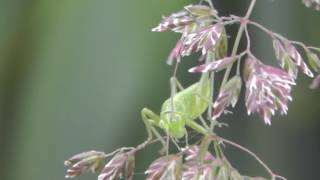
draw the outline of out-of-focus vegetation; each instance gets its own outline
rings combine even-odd
[[[74,153],[94,149],[108,152],[118,147],[136,145],[147,137],[140,116],[140,110],[146,106],[158,113],[162,101],[169,95],[168,80],[172,71],[165,63],[166,56],[174,45],[176,37],[170,33],[153,33],[149,30],[159,22],[161,15],[168,14],[193,1],[143,0],[139,1],[125,0],[54,0],[1,0],[0,5],[0,160],[0,179],[9,180],[30,179],[34,180],[51,179],[63,179],[65,171],[63,161]],[[258,116],[247,116],[242,101],[237,107],[238,111],[222,119],[231,126],[218,130],[221,134],[253,150],[275,170],[289,179],[316,179],[318,175],[320,122],[320,92],[309,90],[308,85],[312,81],[301,74],[293,94],[294,101],[290,103],[288,116],[276,116],[271,127],[267,127]],[[278,1],[258,1],[254,14],[255,20],[291,39],[298,40],[314,46],[320,46],[320,12],[305,8],[299,1],[286,0]],[[247,155],[227,146],[227,154],[237,168],[245,174],[260,175],[265,172]],[[256,40],[254,50],[266,63],[277,64],[272,52],[272,45],[269,38],[252,27],[251,31]],[[215,5],[223,14],[232,13],[244,13],[249,1],[215,0]],[[159,146],[153,146],[139,154],[137,160],[136,179],[143,179],[143,172],[146,167],[155,157],[154,150]],[[185,84],[191,84],[195,79],[194,75],[179,76]],[[180,71],[186,71],[195,62],[190,58],[185,61]],[[96,175],[87,174],[77,179],[95,179]]]

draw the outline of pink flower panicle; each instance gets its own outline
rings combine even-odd
[[[102,163],[105,155],[103,152],[93,151],[87,151],[89,152],[84,152],[73,156],[64,162],[65,165],[68,166],[67,175],[66,173],[65,178],[73,178],[77,176],[86,171],[90,171],[95,172],[102,167]]]
[[[129,152],[125,153],[122,152],[115,155],[105,166],[98,177],[98,180],[107,180],[124,178],[128,180],[130,180],[133,178],[135,163],[134,151]]]
[[[195,32],[187,35],[184,40],[184,46],[185,46],[181,53],[183,57],[184,56],[189,56],[191,53],[201,51],[203,55],[207,54],[208,51],[214,49],[212,48],[216,45],[220,38],[224,30],[224,26],[221,24],[214,24],[206,27],[202,28]]]
[[[278,109],[282,114],[286,114],[288,109],[287,105],[288,101],[292,100],[290,93],[291,93],[291,86],[295,85],[294,77],[290,76],[289,74],[282,70],[271,66],[265,65],[259,62],[255,57],[251,56],[246,59],[245,67],[245,71],[246,91],[246,104],[247,110],[249,115],[254,112],[258,113],[264,120],[267,125],[271,125],[271,118],[275,113]]]
[[[180,63],[180,58],[184,56],[188,56],[194,53],[201,51],[202,55],[206,55],[210,51],[214,51],[216,45],[220,41],[221,37],[224,32],[224,26],[221,24],[213,24],[214,19],[217,12],[208,6],[202,5],[189,5],[185,6],[183,10],[177,13],[173,14],[168,17],[164,17],[158,26],[151,30],[157,32],[172,31],[177,32],[183,34],[176,44],[176,45],[172,50],[167,60],[167,64],[171,65],[175,59]]]
[[[182,176],[182,180],[187,180],[202,179],[207,180],[216,179],[215,177],[215,173],[213,164],[206,164],[198,165],[195,163],[191,164],[185,164],[184,167],[184,171]]]
[[[309,63],[313,70],[317,73],[319,74],[314,78],[314,79],[311,85],[310,86],[311,89],[320,89],[320,60],[318,55],[314,53],[309,50],[307,50],[307,54]]]
[[[296,78],[297,76],[298,71],[297,67],[305,74],[310,77],[314,76],[312,72],[308,67],[304,61],[302,57],[296,48],[295,48],[290,41],[286,41],[284,42],[277,39],[273,39],[273,44],[275,52],[277,58],[280,62],[281,67],[287,71],[292,77]]]
[[[240,94],[242,82],[240,76],[235,76],[229,80],[222,88],[216,100],[213,105],[214,110],[213,111],[212,119],[215,120],[224,112],[227,107],[231,105],[234,108],[238,100]]]
[[[182,161],[181,156],[177,155],[167,155],[169,156],[164,156],[157,159],[153,162],[151,164],[147,170],[146,170],[145,174],[147,174],[147,176],[146,180],[163,179],[177,180],[181,179],[181,177]]]
[[[217,166],[218,164],[217,165],[218,160],[209,152],[206,152],[205,156],[204,157],[204,161],[202,164],[198,163],[198,159],[197,159],[199,152],[199,146],[195,145],[192,146],[184,150],[185,158],[185,162],[183,166],[183,169],[182,180],[192,180],[198,177],[198,179],[215,179],[214,176],[215,176],[214,171],[214,165]]]
[[[199,149],[200,149],[198,145],[192,145],[192,146],[185,149],[183,149],[185,156],[185,160],[186,162],[197,161],[198,153],[199,153]],[[215,159],[213,155],[209,152],[206,152],[206,153],[204,157],[204,162],[210,162],[214,160]]]
[[[208,51],[212,51],[220,39],[224,30],[224,29],[223,25],[219,24],[214,24],[201,29],[184,37],[177,41],[176,45],[172,50],[168,58],[167,63],[171,65],[174,59],[175,59],[179,62],[180,62],[180,58],[184,56],[188,56],[196,52],[201,51],[203,55],[207,54]]]
[[[177,59],[178,63],[180,61],[180,57],[187,56],[200,51],[202,52],[202,55],[206,55],[209,51],[214,52],[216,45],[220,43],[219,42],[223,34],[224,30],[224,26],[221,24],[215,24],[202,28],[197,31],[181,37],[181,38],[177,43],[175,47],[171,52],[167,61],[168,64],[172,64],[173,60]]]
[[[199,65],[190,69],[189,70],[190,73],[203,73],[211,71],[213,71],[217,72],[224,69],[228,67],[228,65],[232,64],[237,58],[231,57],[227,57],[220,59],[207,64],[205,64]]]
[[[191,5],[185,6],[184,9],[167,17],[164,17],[157,27],[153,28],[152,31],[157,32],[172,31],[180,33],[187,33],[192,31],[200,27],[207,25],[212,20],[212,16],[217,14],[217,12],[209,7],[204,5]]]
[[[182,178],[180,179],[185,180],[193,180],[197,179],[202,180],[210,180],[215,179],[219,180],[226,179],[236,180],[240,179],[257,180],[265,180],[264,178],[243,176],[235,169],[223,160],[218,158],[215,158],[208,150],[205,155],[202,163],[199,163],[198,159],[200,148],[198,145],[192,145],[192,146],[182,150],[185,156],[184,159]]]

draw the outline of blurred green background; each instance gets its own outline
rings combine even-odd
[[[76,153],[93,149],[108,152],[122,146],[133,146],[144,140],[146,135],[139,111],[144,107],[149,107],[157,113],[162,102],[169,94],[168,79],[172,71],[164,62],[177,37],[174,33],[153,33],[149,30],[159,22],[161,15],[167,15],[194,1],[187,0],[60,0],[0,0],[0,168],[0,180],[55,180],[64,179],[65,169],[62,163],[65,159]],[[320,109],[319,104],[320,92],[309,90],[308,85],[312,81],[301,74],[293,94],[294,100],[289,106],[289,116],[276,116],[271,127],[265,126],[262,120],[255,115],[248,117],[241,101],[233,115],[228,115],[223,118],[231,127],[218,130],[220,134],[245,146],[257,153],[273,170],[289,179],[319,179],[320,141]],[[302,41],[309,45],[320,46],[320,13],[304,7],[299,0],[283,0],[279,1],[261,0],[254,11],[253,19],[291,39]],[[251,157],[242,152],[227,146],[226,151],[233,164],[243,173],[251,175],[268,175]],[[276,64],[270,39],[264,34],[251,27],[254,50],[258,57],[268,64]],[[223,15],[230,13],[240,15],[244,13],[250,1],[244,0],[214,0],[215,5]],[[153,146],[138,154],[135,179],[143,179],[143,172],[148,164],[156,157],[157,146]],[[187,58],[179,72],[179,76],[185,86],[195,81],[197,77],[186,73],[187,69],[196,63],[192,58]],[[83,180],[96,179],[97,175],[88,173],[76,179]],[[230,28],[229,32],[234,35],[235,28]]]

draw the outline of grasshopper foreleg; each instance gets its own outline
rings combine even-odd
[[[143,108],[141,112],[141,116],[144,123],[145,124],[148,136],[147,140],[143,143],[146,144],[153,140],[153,134],[156,138],[160,139],[159,140],[162,144],[164,149],[167,149],[166,143],[165,143],[164,139],[155,127],[159,127],[160,117],[156,114],[150,110],[146,108]]]

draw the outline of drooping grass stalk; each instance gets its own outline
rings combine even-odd
[[[250,17],[251,14],[256,3],[256,0],[252,0],[245,16],[242,20],[242,22],[240,22],[240,26],[238,31],[236,37],[232,51],[231,56],[232,57],[236,56],[240,43],[240,41],[242,37],[244,31],[247,25],[247,22]],[[221,84],[221,88],[220,89],[224,86],[228,79],[233,65],[233,64],[234,63],[230,64],[226,70]]]

